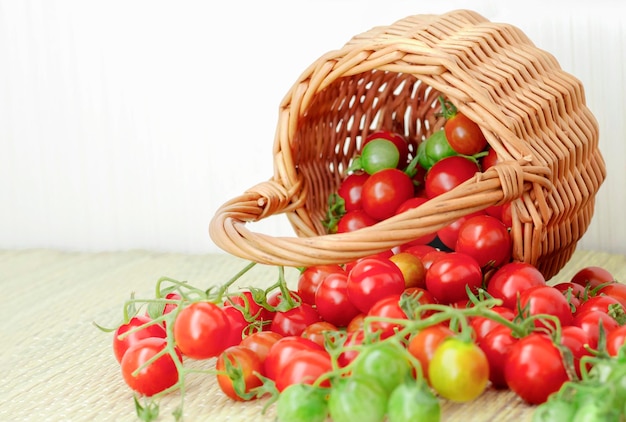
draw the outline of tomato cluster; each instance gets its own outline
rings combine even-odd
[[[417,143],[417,147],[401,134],[380,129],[365,136],[359,151],[348,167],[336,192],[331,194],[324,224],[329,233],[342,233],[360,229],[422,205],[433,198],[450,191],[498,162],[495,153],[488,144],[479,126],[457,110],[453,105],[441,97],[443,114],[446,119],[443,127]],[[416,245],[431,245],[448,250],[460,250],[474,254],[482,266],[489,264],[496,267],[509,260],[510,242],[509,228],[512,224],[509,203],[472,213],[433,233],[428,234],[399,247],[403,249]],[[461,226],[472,217],[478,217],[461,232]]]
[[[275,402],[278,421],[371,420],[407,421],[414,420],[437,421],[441,419],[441,400],[463,403],[477,398],[488,388],[511,390],[530,405],[538,405],[537,420],[544,420],[560,406],[582,419],[597,402],[571,399],[582,395],[577,388],[605,392],[611,399],[613,414],[624,415],[625,409],[614,410],[626,397],[617,359],[626,363],[625,284],[618,283],[609,272],[599,267],[584,267],[571,280],[548,284],[541,272],[530,264],[512,261],[509,208],[505,205],[467,215],[442,229],[398,247],[340,265],[332,264],[301,268],[294,287],[290,287],[280,266],[278,281],[267,289],[251,287],[232,291],[233,282],[256,264],[252,263],[226,284],[203,290],[169,278],[159,279],[156,298],[148,300],[131,299],[124,308],[124,323],[116,328],[112,346],[124,380],[138,395],[153,400],[183,386],[187,374],[198,370],[187,361],[205,362],[224,395],[237,402],[266,398]],[[421,205],[463,182],[498,161],[477,126],[441,98],[446,124],[414,148],[400,134],[378,131],[367,137],[330,204],[326,225],[331,233],[356,230]],[[147,421],[153,417],[154,402],[145,408],[137,403],[138,415]]]

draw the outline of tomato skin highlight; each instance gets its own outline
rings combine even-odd
[[[174,323],[174,338],[177,346],[184,355],[194,359],[206,359],[218,356],[228,346],[228,342],[230,338],[230,323],[227,316],[220,307],[212,303],[206,302],[195,302],[186,307],[179,312]]]
[[[123,377],[124,380],[131,389],[144,396],[149,397],[161,392],[174,385],[178,382],[179,376],[176,365],[169,353],[166,353],[144,368],[134,377],[133,373],[166,347],[167,339],[155,337],[150,337],[138,341],[129,347],[123,357],[120,364]],[[176,350],[179,361],[182,362],[182,355]]]

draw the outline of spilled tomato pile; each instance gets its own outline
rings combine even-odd
[[[388,251],[349,262],[299,268],[297,280],[286,280],[284,268],[278,267],[277,279],[269,288],[235,287],[238,280],[257,264],[251,263],[221,285],[200,288],[168,277],[158,279],[155,298],[132,298],[124,304],[124,321],[113,329],[113,350],[124,380],[134,392],[138,418],[153,421],[158,415],[159,398],[179,392],[181,403],[174,415],[182,419],[186,376],[198,372],[216,382],[225,396],[234,401],[265,400],[266,406],[274,406],[278,421],[440,421],[442,401],[463,403],[478,399],[486,389],[510,390],[534,408],[534,421],[618,421],[626,415],[625,288],[603,267],[582,267],[570,280],[547,281],[537,267],[511,259],[510,206],[505,204],[469,214],[449,226]],[[441,98],[446,125],[414,148],[399,134],[380,131],[367,136],[336,192],[331,195],[324,224],[330,234],[357,230],[420,205],[464,182],[498,161],[478,127]],[[189,362],[206,362],[202,370]]]

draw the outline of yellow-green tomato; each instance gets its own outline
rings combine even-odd
[[[486,388],[489,378],[489,365],[485,354],[476,344],[470,341],[465,341],[456,337],[450,337],[442,342],[435,351],[428,367],[428,375],[432,388],[442,397],[455,402],[468,402],[480,396]]]

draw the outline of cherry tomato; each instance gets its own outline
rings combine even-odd
[[[167,339],[156,337],[148,337],[140,340],[131,345],[124,354],[120,363],[123,378],[130,388],[140,394],[149,397],[161,392],[175,385],[178,381],[179,376],[177,368],[172,356],[168,353],[163,354],[154,361],[142,369],[135,375],[134,372],[140,368],[162,351],[167,346]],[[177,356],[180,362],[182,362],[182,355],[176,350]]]
[[[333,369],[330,354],[324,350],[307,349],[296,352],[288,362],[277,375],[275,380],[277,389],[282,392],[288,386],[298,383],[313,384],[323,375],[329,372]],[[322,387],[330,387],[330,380],[325,380],[319,385]]]
[[[439,400],[425,382],[421,381],[415,382],[405,382],[395,388],[389,397],[387,408],[388,415],[387,416],[389,422],[411,422],[415,421],[426,422],[439,422],[441,419],[441,406]]]
[[[437,130],[430,135],[418,148],[418,161],[421,167],[428,170],[436,163],[444,158],[457,155],[457,152],[453,149],[449,143],[444,130]]]
[[[493,166],[499,162],[496,152],[493,148],[489,147],[487,149],[487,154],[480,158],[480,162],[482,170],[484,171]]]
[[[405,289],[403,295],[411,300],[417,306],[432,304],[438,303],[437,299],[427,290],[425,288],[415,287],[410,287]],[[411,319],[424,318],[433,314],[436,311],[430,310],[426,310],[419,308],[415,309],[419,315],[410,315]]]
[[[149,325],[151,319],[146,316],[137,315],[131,318],[128,323],[121,324],[114,333],[113,340],[113,347],[114,355],[117,361],[121,362],[123,356],[127,349],[133,344],[145,338],[155,337],[164,338],[166,337],[166,331],[162,325],[154,323]],[[123,334],[136,329],[138,330],[125,335]],[[120,335],[124,335],[121,339]]]
[[[437,251],[437,249],[430,245],[424,245],[416,244],[414,245],[409,245],[406,247],[401,246],[399,251],[410,253],[418,257],[423,263],[423,259],[426,254],[430,252]]]
[[[328,393],[327,388],[323,388],[307,384],[296,383],[289,386],[284,389],[279,396],[276,406],[277,421],[302,422],[326,422],[328,414],[328,409],[326,397]]]
[[[523,400],[530,404],[540,404],[546,401],[551,394],[559,390],[564,383],[569,380],[562,358],[561,353],[548,336],[538,332],[533,332],[517,341],[511,348],[505,361],[505,379],[509,388]]]
[[[413,368],[405,353],[404,347],[398,343],[390,342],[376,342],[361,350],[354,360],[352,368],[351,375],[356,377],[371,380],[384,389],[386,397],[399,385],[407,379],[412,377]]]
[[[264,362],[270,349],[278,340],[282,338],[280,334],[270,331],[258,331],[253,333],[252,333],[242,339],[239,345],[250,349],[254,351],[262,362]]]
[[[365,139],[361,148],[363,150],[368,143],[374,140],[381,139],[389,140],[394,144],[397,149],[399,154],[398,163],[398,168],[404,168],[408,164],[409,150],[409,144],[404,136],[398,133],[384,130],[377,130],[377,131],[370,133]]]
[[[428,198],[433,198],[452,190],[457,186],[473,177],[480,170],[475,162],[462,156],[450,156],[437,161],[428,171],[425,177],[425,193]]]
[[[581,328],[588,334],[589,340],[589,346],[593,349],[597,349],[600,336],[600,324],[606,336],[620,325],[615,319],[605,312],[597,309],[591,309],[581,313],[576,313],[572,324]]]
[[[572,277],[571,282],[579,284],[584,287],[588,286],[593,289],[605,283],[610,283],[615,282],[613,275],[607,270],[601,267],[597,266],[588,266],[581,269]]]
[[[231,329],[229,320],[222,308],[213,303],[205,302],[194,302],[180,311],[175,321],[173,331],[175,342],[182,353],[187,356],[194,359],[205,359],[217,356],[226,349],[230,337]]]
[[[357,330],[347,332],[347,335],[343,344],[344,350],[338,355],[337,362],[340,367],[345,367],[351,363],[358,355],[359,351],[352,347],[356,347],[362,344],[365,338],[365,331],[362,329],[355,329]]]
[[[407,348],[408,352],[418,360],[422,369],[422,373],[427,380],[428,378],[428,368],[435,351],[444,339],[448,338],[454,335],[454,333],[448,326],[441,324],[435,324],[427,327],[419,331],[410,338]]]
[[[269,329],[284,336],[300,336],[307,326],[315,322],[320,321],[321,317],[317,311],[312,305],[305,303],[301,303],[301,304],[285,311],[277,311],[275,314]]]
[[[427,289],[436,299],[440,303],[448,304],[468,299],[466,288],[476,292],[482,285],[482,272],[480,266],[475,259],[468,255],[457,252],[452,252],[440,258],[433,263],[427,271],[425,280]]]
[[[615,328],[608,333],[606,337],[606,345],[607,353],[611,356],[617,356],[619,351],[626,342],[626,325],[622,325]]]
[[[362,195],[362,187],[365,181],[369,178],[369,174],[361,171],[351,173],[343,179],[337,190],[338,195],[344,200],[344,208],[346,212],[361,209],[362,207],[361,199]]]
[[[264,367],[262,372],[270,379],[275,380],[278,375],[296,352],[307,349],[318,350],[324,350],[323,347],[309,339],[298,336],[287,336],[279,339],[272,345],[263,363]]]
[[[364,211],[376,220],[383,220],[394,215],[398,207],[406,200],[414,196],[414,187],[411,178],[405,173],[400,170],[395,169],[384,169],[372,174],[364,184],[362,190],[362,206]]]
[[[439,249],[435,249],[435,250],[425,253],[423,257],[422,258],[422,262],[424,266],[427,271],[432,265],[435,262],[441,258],[446,257],[449,252],[440,250]]]
[[[311,305],[315,305],[315,295],[318,287],[326,277],[328,275],[332,273],[345,273],[345,271],[340,265],[334,264],[322,264],[320,265],[315,265],[305,268],[300,274],[298,278],[297,289],[297,293],[303,302]]]
[[[474,331],[475,335],[475,341],[479,344],[486,335],[497,326],[501,326],[501,323],[494,320],[494,319],[487,316],[475,316],[470,319],[470,324]],[[493,306],[490,310],[506,320],[512,321],[515,317],[515,313],[512,309],[502,306]]]
[[[405,288],[418,287],[425,288],[425,277],[426,269],[425,269],[421,259],[416,255],[408,252],[400,252],[388,258],[397,265],[402,272],[405,284]]]
[[[519,307],[515,308],[516,316],[521,309],[524,317],[533,316],[541,314],[551,315],[557,317],[561,326],[571,325],[573,321],[573,317],[571,309],[567,300],[563,294],[552,286],[544,285],[540,285],[528,289],[520,293],[519,300]],[[545,320],[536,320],[534,324],[538,327],[554,327],[553,322]]]
[[[589,337],[586,331],[579,327],[572,325],[561,327],[561,343],[571,351],[573,360],[572,363],[579,379],[582,375],[582,369],[580,363],[581,358],[585,356],[591,356],[591,352],[587,348],[589,341]]]
[[[510,260],[512,251],[512,239],[507,228],[501,221],[494,217],[487,215],[478,215],[467,219],[462,224],[459,229],[457,241],[454,250],[474,257],[481,267],[499,267]]]
[[[262,385],[263,381],[258,376],[262,371],[263,365],[261,360],[257,354],[251,349],[238,345],[228,348],[219,355],[216,362],[215,367],[218,372],[216,376],[217,382],[224,394],[233,400],[240,401],[247,401],[257,396],[246,396],[253,389]],[[241,385],[244,391],[238,391],[235,385]]]
[[[520,294],[531,287],[535,286],[546,285],[546,280],[542,273],[535,267],[530,264],[521,262],[512,262],[504,265],[493,274],[489,280],[487,287],[487,291],[492,297],[503,300],[503,306],[513,309],[517,308],[517,301]]]
[[[358,261],[349,272],[347,288],[349,300],[363,313],[367,313],[373,304],[381,298],[395,294],[400,294],[405,290],[405,285],[403,275],[400,268],[388,259],[369,258]]]
[[[553,287],[561,292],[566,298],[570,304],[576,310],[580,304],[582,299],[587,295],[586,289],[582,285],[574,283],[568,282],[559,282],[561,283],[554,284]]]
[[[355,231],[375,224],[379,221],[375,219],[362,209],[346,212],[339,220],[336,227],[336,233],[345,233]]]
[[[451,250],[455,250],[458,239],[461,226],[468,220],[473,217],[478,216],[485,215],[485,211],[477,211],[461,217],[456,220],[448,225],[442,228],[437,231],[437,237],[441,242],[444,246]]]
[[[498,325],[492,329],[482,338],[478,344],[485,354],[489,363],[489,379],[493,387],[497,389],[503,389],[507,388],[504,371],[505,369],[506,359],[511,348],[519,339],[513,337],[511,329],[503,325]]]
[[[386,413],[388,396],[383,387],[378,384],[373,380],[361,377],[353,376],[348,377],[340,377],[334,382],[328,396],[328,406],[330,419],[334,422],[375,421],[383,421]]]
[[[465,115],[459,112],[456,112],[447,118],[444,129],[448,141],[453,149],[460,154],[469,155],[477,154],[485,149],[487,145],[487,141],[479,126]]]
[[[318,288],[315,297],[315,303],[317,311],[322,319],[336,326],[343,327],[347,326],[350,321],[361,312],[352,302],[349,298],[348,291],[348,274],[344,272],[342,273],[335,273],[327,275]]]
[[[381,170],[392,168],[397,168],[399,164],[400,154],[398,149],[392,141],[381,138],[377,138],[365,143],[362,149],[361,154],[358,158],[362,168],[367,174],[371,175]]]
[[[596,292],[597,295],[605,295],[614,298],[620,302],[625,309],[626,307],[626,284],[618,282],[614,283],[609,283],[599,288]]]
[[[323,347],[325,347],[326,341],[326,334],[338,333],[339,330],[338,327],[331,323],[326,321],[320,321],[312,324],[307,327],[302,333],[302,337],[307,338],[313,341]],[[334,339],[330,338],[331,342]]]
[[[387,321],[387,319],[402,320],[408,319],[406,314],[400,305],[402,294],[395,294],[383,298],[374,303],[367,313],[367,317],[371,317],[371,321],[369,324],[369,328],[371,331],[379,334],[381,339],[384,339],[393,335],[397,330],[402,328],[402,324]]]
[[[589,310],[599,310],[607,313],[612,312],[623,315],[626,311],[623,306],[618,299],[607,295],[601,294],[601,295],[590,297],[580,303],[576,310],[576,313],[583,313]]]
[[[255,298],[256,293],[249,290],[243,290],[228,297],[224,302],[224,306],[228,306],[228,305],[241,308],[243,313],[249,318],[254,318],[254,320],[260,322],[272,320],[273,315],[271,311],[263,307],[259,302],[263,299],[259,297]],[[259,296],[264,293],[260,292]]]
[[[489,365],[486,355],[475,343],[462,340],[456,337],[449,337],[443,341],[435,351],[429,365],[428,374],[431,386],[441,396],[449,400],[457,402],[465,402],[473,400],[482,394],[486,388],[489,380]]]
[[[227,316],[229,323],[230,331],[228,339],[225,344],[227,348],[228,347],[239,344],[246,333],[250,325],[246,320],[244,314],[240,310],[233,306],[228,305],[222,307],[223,313]]]

